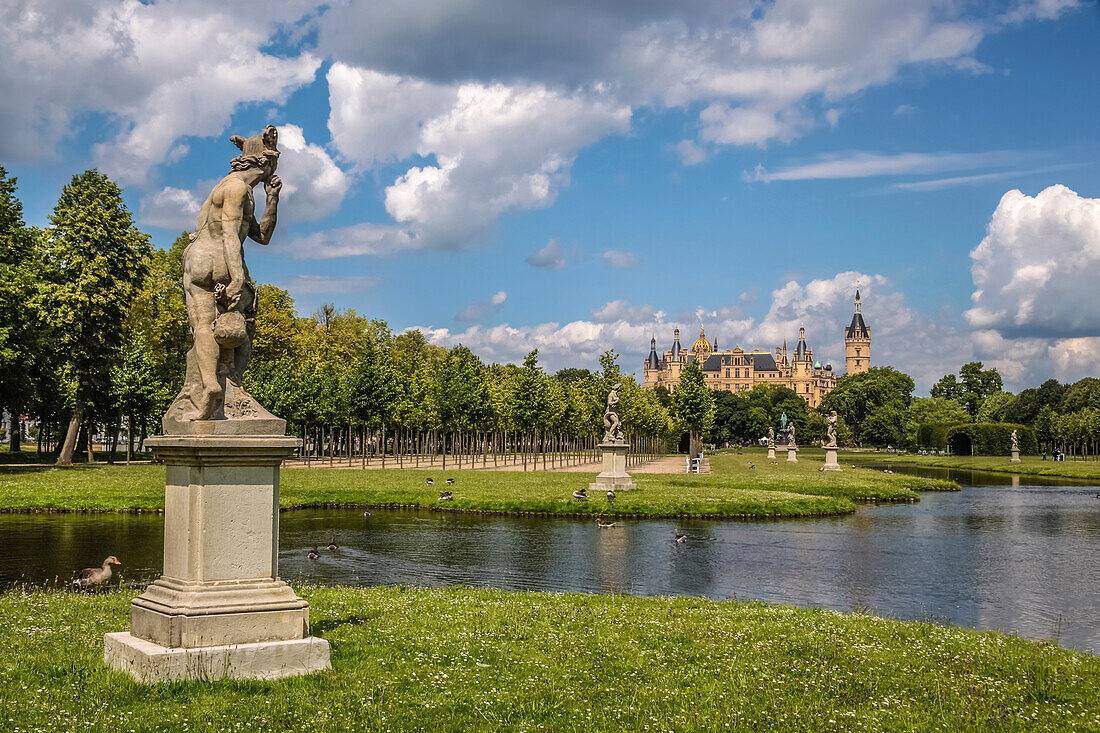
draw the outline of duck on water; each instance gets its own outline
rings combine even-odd
[[[113,555],[106,558],[100,567],[96,568],[86,568],[80,571],[79,575],[72,583],[78,587],[84,588],[103,583],[107,581],[112,575],[111,565],[121,565],[117,558]]]

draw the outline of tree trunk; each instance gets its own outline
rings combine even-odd
[[[20,442],[21,438],[21,429],[20,410],[14,407],[10,409],[9,436],[10,441],[9,448],[10,453],[19,453],[21,450]]]
[[[73,411],[63,444],[57,460],[56,465],[61,466],[68,466],[72,465],[72,459],[75,449],[84,410],[82,406],[77,406]]]
[[[88,463],[91,464],[95,462],[94,451],[94,420],[89,416],[86,429],[87,437],[87,455]]]

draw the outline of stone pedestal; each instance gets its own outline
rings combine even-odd
[[[308,604],[278,577],[279,465],[297,447],[298,439],[282,435],[217,434],[232,431],[231,421],[209,421],[223,424],[193,430],[193,434],[157,436],[145,441],[166,464],[164,574],[131,603],[131,632],[106,635],[104,656],[108,665],[128,672],[143,682],[233,677],[271,679],[329,668],[328,642],[309,636]]]
[[[792,445],[787,447],[787,462],[797,462],[797,453],[798,449],[796,445]]]
[[[769,446],[768,451],[768,458],[774,460],[776,459],[775,449],[774,446]]]
[[[842,470],[837,461],[837,448],[833,447],[826,447],[826,459],[823,468],[826,471],[840,471]]]
[[[1012,450],[1011,455],[1010,462],[1021,462],[1020,456],[1019,454],[1019,450]]]
[[[597,446],[601,449],[602,471],[596,476],[596,481],[589,484],[589,491],[600,491],[615,490],[616,492],[636,488],[636,484],[626,470],[626,455],[629,446],[624,442],[622,443],[602,443]]]

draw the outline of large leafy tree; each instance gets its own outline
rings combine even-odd
[[[348,391],[346,398],[349,404],[352,416],[361,424],[371,428],[380,426],[388,422],[393,413],[398,392],[396,377],[390,361],[389,351],[385,343],[376,338],[369,338],[364,341],[363,348],[356,365],[345,386]]]
[[[909,409],[915,384],[911,377],[891,367],[873,367],[866,372],[855,374],[847,374],[839,378],[836,386],[822,401],[819,410],[823,415],[835,409],[852,431],[853,441],[860,446],[865,442],[881,446],[889,444],[898,445],[904,442],[905,432],[903,427],[898,427],[898,415],[904,417]],[[865,423],[871,416],[875,417],[866,427],[871,428],[864,434]]]
[[[47,352],[36,295],[37,267],[34,233],[24,225],[21,203],[17,197],[17,181],[0,165],[0,408],[7,408],[12,420],[10,442],[12,452],[20,449],[19,416],[30,404],[35,385],[35,376],[44,366],[42,362]]]
[[[120,187],[93,169],[74,177],[65,187],[51,216],[44,244],[44,276],[49,319],[58,352],[63,355],[70,388],[72,413],[57,465],[70,465],[80,426],[87,410],[98,397],[109,393],[112,369],[119,359],[123,337],[124,320],[136,296],[147,269],[150,252],[148,237],[137,229],[123,201]]]
[[[701,439],[712,427],[715,417],[715,400],[713,392],[705,383],[705,378],[699,365],[693,361],[682,370],[679,383],[672,395],[676,419],[689,434],[689,450],[692,455],[697,454],[701,448]]]
[[[989,396],[1002,390],[1003,380],[996,368],[984,369],[981,361],[966,363],[960,368],[958,378],[953,374],[944,375],[930,390],[931,397],[942,397],[956,400],[964,406],[971,417],[976,417],[982,404]]]

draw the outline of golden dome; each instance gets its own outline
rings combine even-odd
[[[704,328],[701,325],[700,336],[693,344],[692,349],[693,353],[711,352],[713,349],[711,344],[705,336]]]

